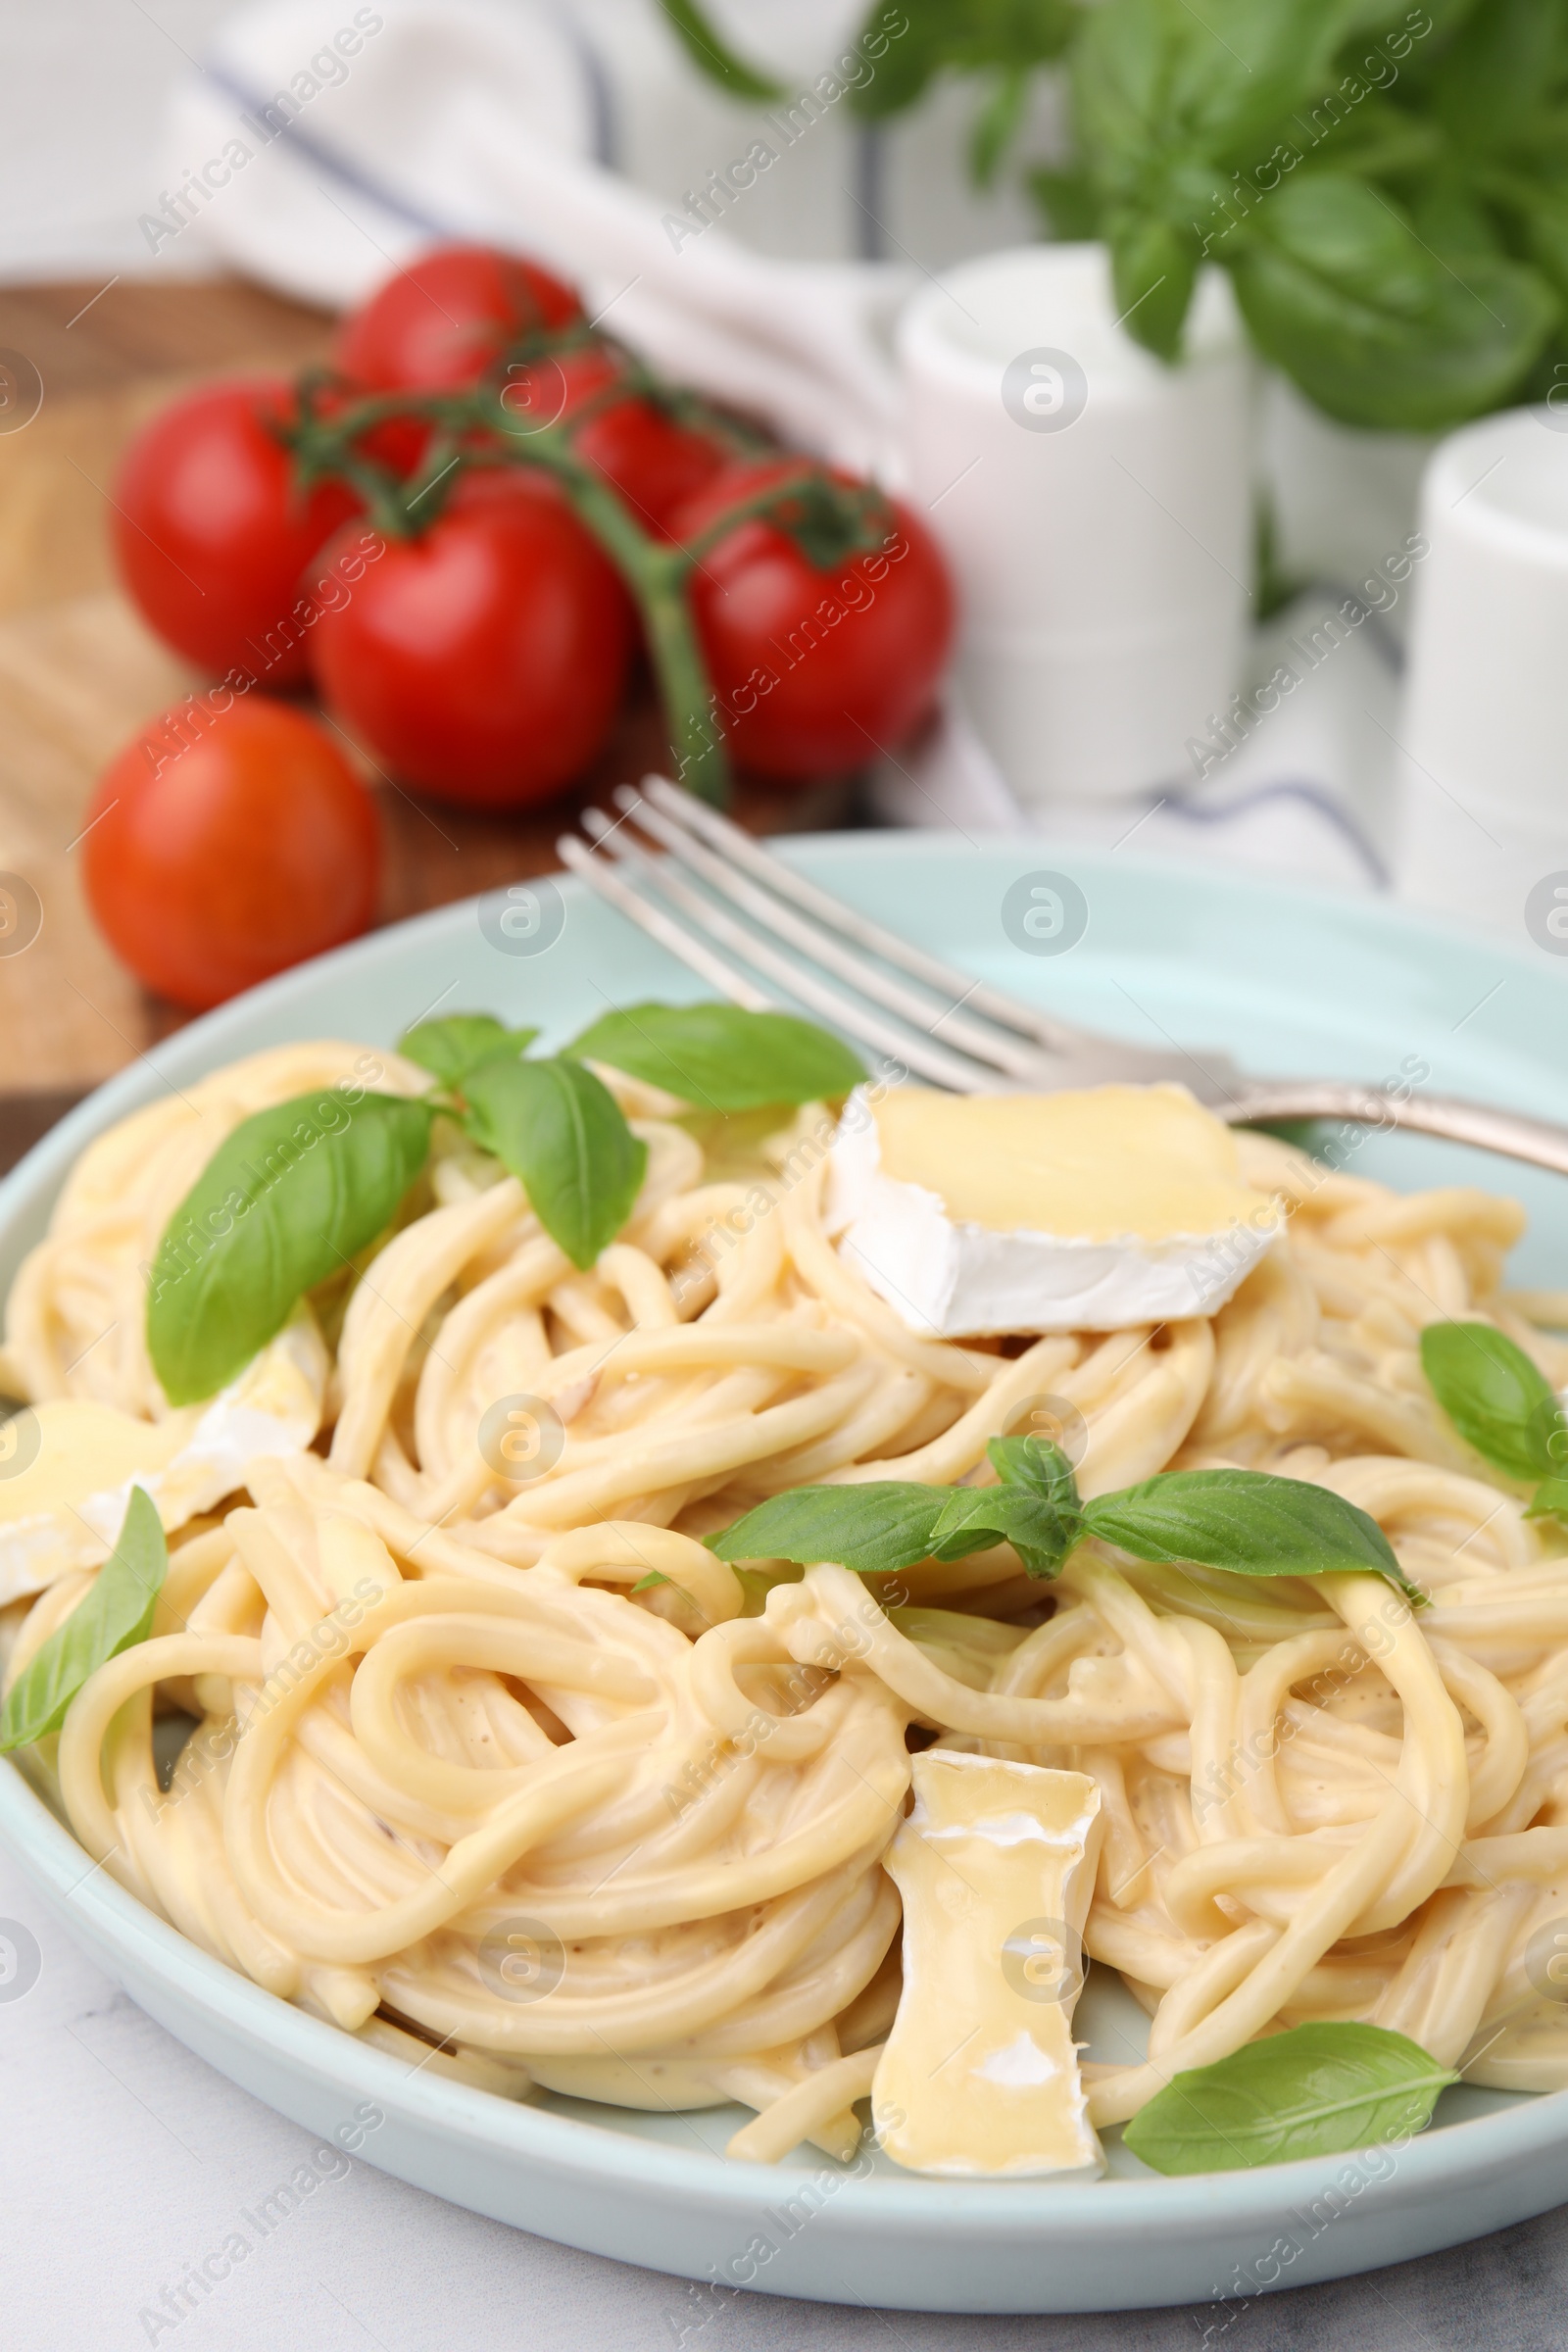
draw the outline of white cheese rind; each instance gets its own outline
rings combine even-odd
[[[0,1605],[41,1591],[66,1573],[99,1564],[115,1545],[133,1485],[143,1487],[157,1506],[166,1532],[172,1532],[243,1486],[250,1461],[303,1452],[319,1426],[329,1365],[324,1345],[312,1317],[301,1313],[228,1386],[206,1405],[183,1409],[161,1424],[145,1423],[107,1407],[61,1398],[35,1408],[42,1442],[36,1462],[0,1489]],[[119,1478],[103,1478],[104,1455],[111,1450]],[[31,1508],[35,1492],[48,1507]]]
[[[1225,1304],[1282,1229],[1278,1212],[1214,1233],[1092,1240],[1021,1229],[1005,1232],[950,1218],[938,1193],[884,1172],[877,1125],[864,1100],[853,1096],[832,1143],[825,1218],[842,1255],[914,1332],[947,1340],[1004,1332],[1047,1334],[1079,1330],[1107,1331],[1211,1314]]]
[[[906,2168],[943,2176],[1098,2178],[1103,2156],[1088,2117],[1072,2033],[1078,1943],[1092,1894],[1102,1829],[1099,1788],[1090,1777],[937,1748],[913,1758],[914,1809],[898,1831],[885,1862],[904,1899],[904,1992],[872,2084],[873,2119],[883,2151]]]

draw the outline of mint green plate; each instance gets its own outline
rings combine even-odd
[[[0,1843],[91,1957],[178,2039],[258,2097],[318,2133],[330,2133],[368,2099],[387,2117],[361,2152],[379,2167],[460,2204],[555,2239],[695,2279],[824,2300],[968,2312],[1054,2312],[1182,2304],[1340,2277],[1451,2245],[1568,2201],[1568,2093],[1526,2099],[1464,2088],[1446,2094],[1433,2130],[1400,2151],[1178,2180],[1151,2176],[1111,2138],[1111,2178],[1092,2187],[936,2181],[901,2174],[878,2158],[850,2170],[807,2153],[776,2169],[730,2164],[720,2153],[739,2111],[654,2117],[551,2098],[522,2107],[406,2068],[262,1991],[190,1945],[95,1868],[12,1766],[0,1770]],[[1402,912],[1183,869],[1051,852],[1043,841],[965,847],[950,836],[870,835],[789,842],[788,860],[888,924],[1011,991],[1140,1042],[1224,1047],[1257,1071],[1385,1079],[1414,1059],[1430,1065],[1430,1085],[1568,1121],[1568,973],[1520,935],[1519,949],[1449,935]],[[568,880],[564,931],[541,953],[501,952],[480,925],[481,901],[437,911],[302,968],[199,1021],[100,1090],[0,1184],[0,1283],[41,1232],[68,1167],[87,1140],[165,1090],[272,1043],[329,1034],[386,1044],[431,1007],[492,1009],[563,1039],[613,1003],[699,995],[688,973]],[[1523,1281],[1568,1284],[1568,1186],[1480,1154],[1411,1139],[1372,1138],[1349,1164],[1401,1184],[1473,1180],[1525,1198],[1534,1223],[1516,1263]],[[1032,956],[1010,945],[1001,919],[1004,892],[1021,876],[1059,862],[1087,895],[1088,931],[1067,955]],[[1143,2015],[1114,1983],[1091,1981],[1078,2016],[1097,2057],[1140,2055]]]

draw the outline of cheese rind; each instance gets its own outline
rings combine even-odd
[[[825,1218],[842,1253],[914,1331],[949,1339],[1006,1332],[1111,1330],[1212,1313],[1229,1298],[1281,1230],[1280,1206],[1241,1181],[1234,1135],[1180,1087],[1163,1084],[1035,1096],[960,1098],[906,1087],[873,1104],[860,1089],[852,1097],[833,1142]]]
[[[60,1397],[30,1408],[37,1424],[38,1451],[26,1465],[0,1483],[0,1605],[42,1590],[68,1572],[100,1564],[116,1542],[134,1484],[146,1490],[171,1533],[243,1485],[246,1467],[254,1458],[298,1453],[310,1445],[319,1425],[328,1369],[325,1348],[312,1317],[302,1312],[217,1397],[150,1423],[92,1400]]]
[[[1081,1980],[1081,1935],[1093,1889],[1102,1827],[1098,1785],[1085,1775],[1006,1762],[935,1747],[913,1758],[914,1809],[894,1838],[885,1865],[904,1898],[904,1993],[872,2085],[873,2120],[883,2150],[906,2169],[951,2176],[1100,2176],[1104,2160],[1087,2114],[1072,2034],[1072,2012]]]

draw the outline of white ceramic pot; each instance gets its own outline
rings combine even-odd
[[[1428,906],[1526,935],[1545,954],[1568,955],[1568,723],[1562,696],[1568,664],[1568,413],[1548,406],[1505,412],[1460,429],[1441,443],[1424,475],[1419,528],[1431,547],[1417,574],[1400,738],[1404,808],[1398,880],[1404,895]]]
[[[1216,270],[1203,278],[1188,323],[1186,361],[1171,368],[1143,349],[1117,320],[1105,249],[1094,244],[1052,244],[1002,253],[956,268],[913,298],[899,326],[909,484],[951,559],[963,607],[958,677],[979,732],[1013,790],[1028,805],[1133,793],[1191,773],[1185,747],[1225,705],[1237,682],[1250,597],[1250,372],[1228,283]]]

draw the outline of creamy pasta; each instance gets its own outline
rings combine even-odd
[[[1085,1941],[1151,2012],[1149,2060],[1088,2070],[1094,2122],[1126,2121],[1169,2079],[1285,2024],[1350,2018],[1396,2027],[1476,2082],[1531,2090],[1568,2085],[1568,2027],[1526,1971],[1532,1937],[1568,1909],[1568,1556],[1446,1422],[1420,1376],[1419,1332],[1437,1318],[1491,1319],[1562,1384],[1568,1298],[1512,1299],[1498,1287],[1523,1212],[1466,1187],[1403,1197],[1255,1135],[1241,1138],[1245,1180],[1291,1204],[1279,1241],[1217,1314],[1151,1329],[961,1344],[917,1338],[838,1253],[823,1227],[824,1109],[768,1138],[755,1120],[698,1123],[630,1081],[612,1081],[650,1155],[642,1193],[619,1238],[582,1274],[540,1228],[516,1179],[439,1122],[431,1167],[392,1238],[312,1302],[332,1355],[323,1431],[314,1449],[257,1463],[229,1504],[177,1532],[152,1636],[99,1667],[34,1760],[90,1854],[203,1949],[352,2034],[510,2096],[539,2087],[637,2107],[753,2106],[733,2153],[771,2159],[806,2137],[844,2157],[899,1995],[899,1899],[881,1860],[905,1808],[912,1749],[930,1742],[1091,1775],[1108,1824]],[[700,1540],[772,1494],[807,1483],[986,1478],[986,1446],[1042,1402],[1083,1427],[1079,1485],[1093,1496],[1173,1466],[1246,1465],[1331,1487],[1376,1518],[1432,1606],[1416,1612],[1378,1576],[1259,1580],[1136,1561],[1089,1542],[1047,1586],[1005,1545],[889,1578],[724,1564]],[[368,1070],[384,1092],[422,1092],[426,1072],[346,1044],[266,1052],[128,1119],[85,1152],[9,1300],[7,1384],[35,1401],[85,1396],[155,1421],[167,1411],[143,1340],[144,1276],[169,1219],[220,1138],[247,1112]],[[88,1588],[80,1568],[10,1610],[13,1679]],[[159,1721],[198,1718],[170,1782],[154,1760]],[[483,1434],[501,1403],[525,1441],[509,1452]]]

